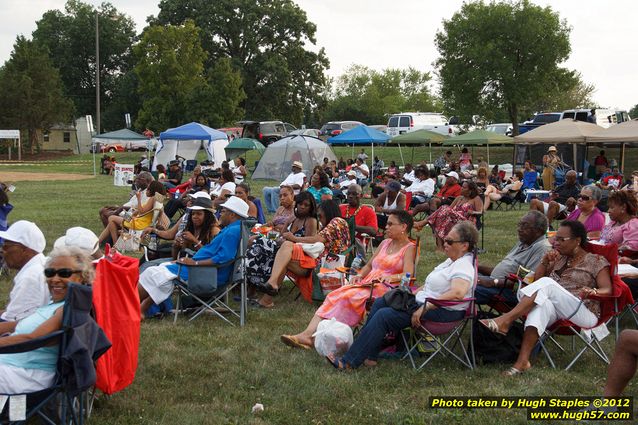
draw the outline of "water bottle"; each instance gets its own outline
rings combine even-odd
[[[179,200],[180,198],[180,191],[178,188],[175,192],[175,199]]]
[[[359,253],[353,261],[350,268],[350,274],[353,275],[357,275],[363,264],[363,259],[362,257]]]
[[[406,273],[404,277],[401,279],[400,286],[399,284],[400,289],[410,292],[410,273]]]
[[[155,233],[151,233],[150,236],[150,240],[148,246],[149,249],[155,251],[157,250],[158,246],[158,239],[156,234]]]

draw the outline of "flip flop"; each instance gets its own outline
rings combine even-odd
[[[501,331],[496,323],[493,319],[488,319],[486,320],[479,320],[480,325],[481,324],[489,330],[494,333],[504,336],[508,335],[507,334],[506,332]]]
[[[329,364],[330,364],[336,369],[339,371],[344,372],[352,369],[350,365],[344,361],[343,360],[342,358],[336,358],[332,360],[327,356],[325,357]]]
[[[310,350],[312,348],[310,345],[299,342],[298,340],[295,336],[289,335],[282,335],[280,338],[281,342],[286,345],[293,348],[297,348],[306,350]]]
[[[514,367],[511,367],[503,372],[502,371],[502,376],[512,377],[514,376],[523,374],[525,372],[524,370],[520,370]]]

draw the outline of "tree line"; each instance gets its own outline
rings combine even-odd
[[[290,0],[159,0],[159,14],[147,18],[147,26],[138,34],[131,18],[106,2],[96,8],[79,0],[68,0],[63,10],[50,10],[43,14],[30,38],[19,35],[10,57],[0,69],[0,92],[4,98],[0,108],[0,128],[19,128],[28,134],[27,146],[33,151],[40,149],[35,130],[96,112],[95,22],[99,19],[99,65],[101,105],[101,132],[124,127],[124,113],[130,113],[136,130],[151,129],[156,132],[195,120],[215,128],[231,126],[240,119],[279,119],[316,128],[327,120],[350,119],[372,124],[384,124],[389,114],[407,110],[444,112],[466,120],[477,114],[488,120],[516,123],[534,112],[592,106],[593,86],[584,82],[578,72],[560,66],[570,56],[569,27],[550,7],[535,6],[526,0],[465,3],[443,26],[434,39],[440,56],[434,63],[434,75],[411,68],[375,70],[355,64],[335,80],[327,77],[330,61],[323,47],[314,52],[308,47],[316,45],[316,25],[308,20],[306,13]],[[441,88],[437,92],[432,89],[436,77]]]

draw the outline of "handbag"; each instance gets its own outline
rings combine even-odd
[[[409,313],[410,314],[414,313],[419,307],[414,294],[405,290],[400,288],[396,288],[385,293],[383,298],[387,306],[392,308],[395,310]]]
[[[300,243],[301,247],[304,252],[305,253],[312,258],[316,259],[317,258],[322,254],[325,248],[325,245],[321,242],[311,243]]]
[[[123,232],[113,246],[113,248],[120,252],[133,251],[139,251],[141,238],[141,231],[131,229],[127,232]]]
[[[340,288],[344,282],[344,274],[337,269],[345,267],[345,255],[330,255],[323,258],[321,266],[319,270],[318,276],[322,292],[323,292],[324,296],[336,289]]]
[[[170,220],[168,216],[166,214],[163,209],[160,212],[158,219],[157,218],[156,228],[160,230],[168,230],[170,226]]]

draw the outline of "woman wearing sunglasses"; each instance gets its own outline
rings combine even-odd
[[[0,335],[9,334],[0,338],[0,346],[6,346],[29,341],[61,329],[64,303],[69,283],[88,284],[92,283],[94,273],[92,263],[86,252],[76,247],[63,247],[54,249],[47,259],[44,272],[51,297],[50,304],[40,307],[32,314],[16,322],[0,322]],[[23,353],[0,355],[0,394],[14,394],[34,392],[50,387],[54,382],[58,353],[58,346],[50,346]]]
[[[539,338],[549,325],[561,319],[567,319],[588,332],[593,332],[599,341],[609,333],[604,324],[595,328],[600,314],[600,307],[597,301],[586,299],[590,295],[607,295],[612,293],[612,288],[609,265],[604,257],[586,251],[587,235],[585,226],[577,221],[563,221],[557,231],[553,249],[545,254],[534,274],[535,282],[519,289],[519,302],[514,309],[495,319],[481,320],[481,323],[493,332],[505,335],[514,321],[525,316],[525,329],[520,352],[514,365],[502,374],[506,376],[518,375],[531,367],[530,356]]]
[[[460,320],[464,317],[468,306],[468,302],[461,302],[445,307],[438,307],[427,300],[462,301],[472,296],[472,288],[475,277],[475,271],[472,252],[478,242],[478,232],[473,223],[465,220],[456,224],[444,239],[444,250],[448,259],[436,267],[427,277],[424,285],[413,300],[400,308],[392,303],[392,294],[402,289],[398,289],[388,292],[374,302],[367,320],[358,337],[345,355],[341,358],[331,355],[327,356],[329,363],[339,370],[356,368],[363,364],[370,366],[375,364],[385,336],[390,332],[399,332],[410,325],[418,327],[421,321],[448,322]]]
[[[598,239],[605,224],[605,219],[604,214],[596,207],[602,196],[602,190],[598,187],[594,185],[590,185],[582,188],[577,200],[577,207],[567,218],[567,220],[574,220],[583,224],[587,232],[588,239]]]

